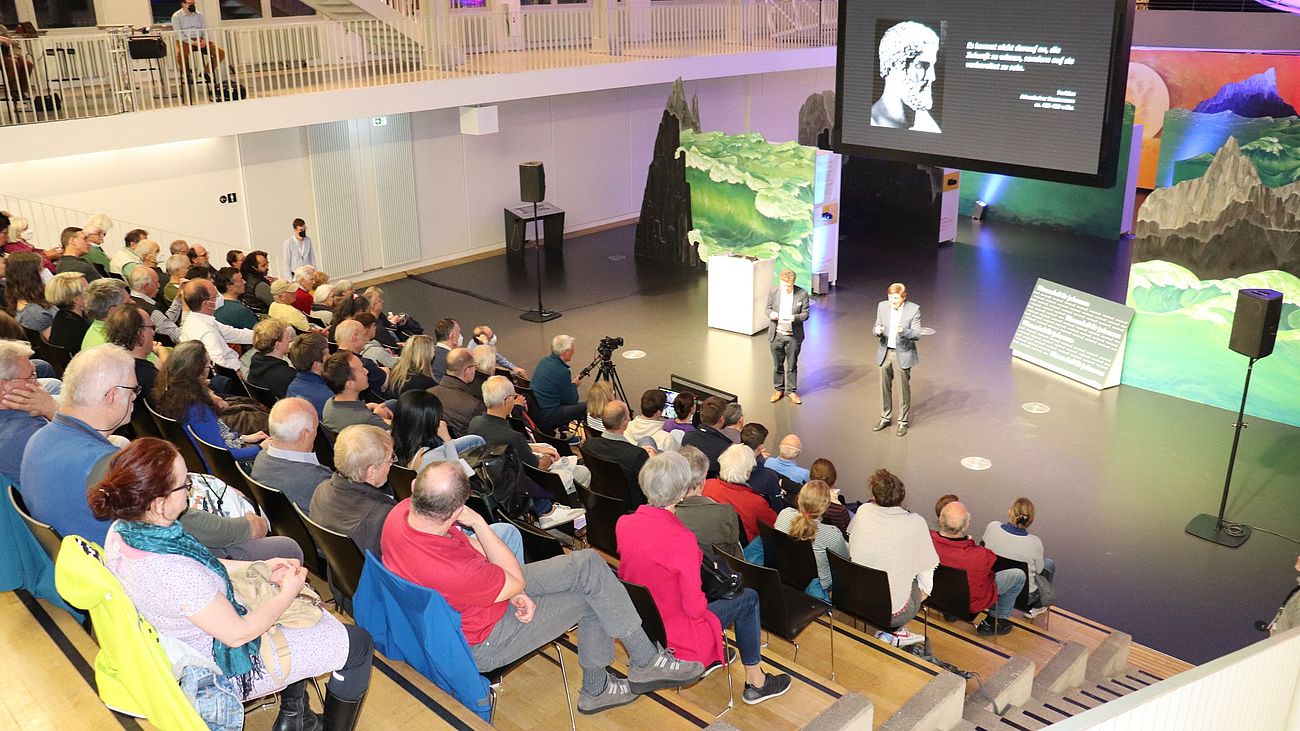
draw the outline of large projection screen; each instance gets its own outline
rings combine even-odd
[[[840,0],[835,151],[847,154],[1102,187],[1113,186],[1120,140],[1131,33],[1132,0],[988,0],[978,3],[949,0]]]

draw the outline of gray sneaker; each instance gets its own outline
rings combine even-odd
[[[742,698],[743,702],[750,705],[757,704],[782,695],[789,690],[792,683],[791,677],[786,674],[776,674],[764,673],[765,681],[761,688],[746,683]]]
[[[579,713],[588,714],[594,714],[613,708],[629,704],[636,700],[638,696],[630,690],[629,681],[611,676],[607,676],[607,683],[605,688],[600,694],[592,696],[580,691],[578,705]]]
[[[662,648],[650,664],[644,667],[630,667],[628,674],[629,684],[633,693],[641,694],[661,689],[682,687],[696,681],[703,675],[704,667],[700,662],[678,660],[671,651]]]

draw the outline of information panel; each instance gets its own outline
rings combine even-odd
[[[1119,384],[1127,331],[1134,314],[1134,309],[1097,296],[1039,278],[1035,286],[1011,344],[1012,355],[1098,389],[1103,389]]]

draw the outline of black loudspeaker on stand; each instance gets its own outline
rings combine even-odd
[[[542,264],[541,255],[542,239],[539,233],[538,203],[545,199],[545,176],[543,163],[539,161],[530,161],[519,164],[520,200],[533,203],[533,225],[538,304],[536,309],[521,314],[520,318],[527,321],[542,323],[559,318],[561,313],[545,309],[543,304],[542,295],[541,268]]]
[[[1243,391],[1218,515],[1201,514],[1191,520],[1185,530],[1189,534],[1217,544],[1235,548],[1245,543],[1252,533],[1251,527],[1224,520],[1234,465],[1244,421],[1244,412],[1254,362],[1272,353],[1278,331],[1283,300],[1280,292],[1267,289],[1240,289],[1239,293],[1228,348],[1249,358]]]

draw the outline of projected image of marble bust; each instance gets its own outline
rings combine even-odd
[[[889,27],[881,36],[878,48],[879,72],[884,81],[883,93],[871,107],[871,125],[934,133],[943,132],[931,112],[934,104],[932,89],[936,79],[935,67],[940,45],[939,37],[929,26],[913,21],[905,21]]]

